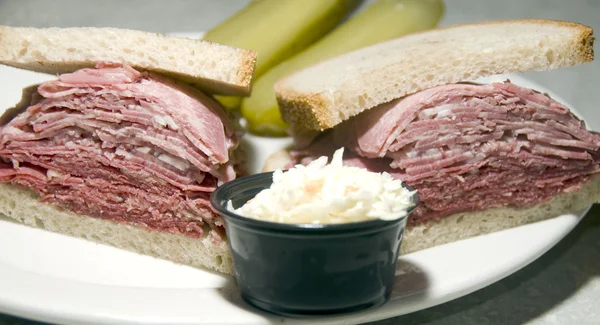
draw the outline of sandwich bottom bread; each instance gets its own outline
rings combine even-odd
[[[570,66],[593,60],[591,28],[573,23],[531,20],[460,25],[419,33],[352,52],[295,73],[279,81],[275,87],[282,115],[292,126],[297,141],[289,153],[281,152],[272,156],[264,170],[307,163],[321,156],[329,156],[340,147],[345,147],[344,164],[388,173],[418,190],[421,204],[409,217],[402,252],[407,253],[450,242],[554,217],[562,214],[577,213],[600,200],[600,134],[587,129],[585,123],[562,104],[545,94],[513,84],[509,81],[481,84],[467,81],[491,75]]]
[[[233,274],[233,267],[227,242],[223,240],[215,241],[212,237],[205,236],[200,238],[166,232],[154,231],[138,226],[71,212],[54,205],[41,203],[39,194],[27,188],[4,183],[0,185],[0,214],[29,226],[109,245],[134,252],[197,267],[206,268],[228,274]]]

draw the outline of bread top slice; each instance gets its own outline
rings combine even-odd
[[[28,28],[0,26],[0,64],[46,73],[59,74],[95,66],[98,61],[108,61],[127,64],[137,69],[157,72],[192,84],[210,93],[246,96],[251,92],[251,83],[255,67],[256,55],[255,51],[236,48],[202,40],[171,36],[135,30],[111,28]]]
[[[283,119],[297,130],[324,130],[366,110],[406,95],[444,84],[473,80],[490,75],[567,67],[593,60],[593,30],[589,27],[575,23],[545,20],[512,20],[458,25],[410,35],[357,50],[304,69],[280,80],[274,85]]]

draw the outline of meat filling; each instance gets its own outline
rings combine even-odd
[[[0,130],[0,182],[8,182],[34,189],[44,201],[74,212],[163,231],[198,237],[205,235],[207,230],[217,235],[223,232],[221,219],[212,211],[208,200],[211,192],[220,184],[236,177],[232,152],[237,147],[238,137],[222,108],[214,101],[196,89],[155,74],[139,72],[128,66],[101,62],[93,69],[85,69],[59,76],[57,80],[46,82],[39,86],[30,106],[6,124]]]
[[[343,145],[353,153],[346,157],[346,163],[379,172],[385,171],[418,189],[423,203],[411,216],[409,223],[418,224],[460,212],[473,211],[496,207],[527,207],[550,201],[554,195],[579,189],[591,176],[600,172],[600,134],[586,130],[585,124],[561,104],[543,94],[507,82],[487,85],[455,84],[435,87],[377,107],[347,121],[320,137],[307,148],[292,152],[293,163],[307,163],[320,155],[327,155]]]

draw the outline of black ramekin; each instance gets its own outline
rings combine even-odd
[[[406,223],[406,217],[391,221],[375,220],[342,224],[315,225],[311,224],[287,224],[263,221],[244,217],[227,210],[227,202],[231,200],[234,208],[238,208],[272,183],[272,172],[240,178],[222,185],[211,195],[211,204],[223,216],[239,289],[244,300],[261,309],[283,315],[320,315],[355,311],[383,304],[389,299],[403,233]],[[407,215],[418,205],[418,195],[414,195],[415,206],[411,208]]]

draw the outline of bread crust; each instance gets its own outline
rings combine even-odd
[[[194,85],[207,92],[217,94],[246,96],[250,94],[252,81],[256,63],[256,53],[252,50],[236,48],[207,41],[127,29],[78,27],[72,28],[29,28],[0,26],[0,64],[43,73],[60,74],[74,71],[79,69],[94,67],[98,61],[108,61],[127,64],[137,69],[157,72]]]
[[[526,20],[509,20],[455,25],[416,33],[361,49],[326,61],[297,72],[278,81],[274,86],[283,119],[295,129],[320,131],[331,128],[345,120],[366,110],[406,95],[444,84],[470,80],[497,74],[546,70],[589,62],[594,59],[593,45],[594,41],[593,30],[588,26],[572,22],[530,19]],[[479,39],[498,39],[496,50],[485,46],[477,48]],[[479,38],[469,38],[460,34],[477,27]],[[435,57],[434,52],[424,53],[437,50],[444,54],[434,60],[427,60],[428,56]],[[526,34],[541,41],[536,43],[521,36]],[[464,48],[454,51],[462,41]],[[506,32],[511,28],[520,33]],[[502,46],[509,42],[509,47]]]

